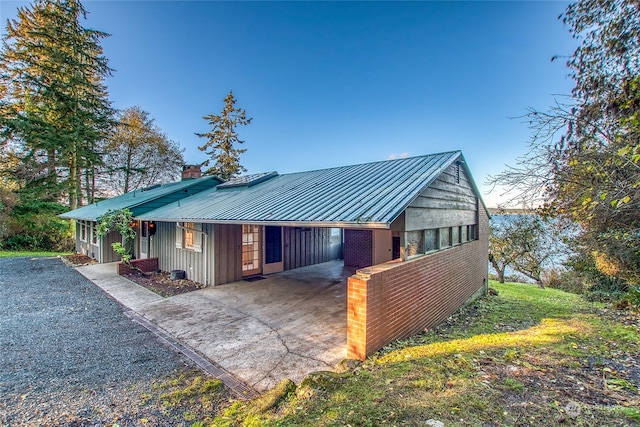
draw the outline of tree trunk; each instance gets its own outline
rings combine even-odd
[[[501,267],[499,265],[496,261],[494,257],[490,255],[489,257],[489,261],[490,261],[495,271],[497,272],[499,283],[504,283],[504,275],[506,267],[506,264]]]
[[[69,193],[69,207],[71,211],[77,208],[77,197],[75,193],[77,188],[76,182],[78,177],[76,175],[77,171],[77,154],[75,148],[74,148],[70,155],[68,184],[67,185]]]
[[[124,192],[125,194],[129,192],[129,184],[131,172],[131,163],[132,151],[130,147],[129,148],[127,152],[127,157],[126,164],[124,172]]]

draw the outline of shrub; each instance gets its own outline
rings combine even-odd
[[[558,289],[563,291],[581,295],[585,293],[586,289],[585,278],[579,272],[569,269],[570,270],[558,269],[552,269],[544,273],[544,281],[545,285],[551,288]]]
[[[72,250],[74,243],[72,238],[73,232],[73,226],[70,221],[61,219],[56,216],[66,211],[65,207],[59,203],[28,200],[22,200],[14,206],[2,225],[3,237],[0,243],[0,248],[8,250],[31,250],[54,251],[67,251]]]

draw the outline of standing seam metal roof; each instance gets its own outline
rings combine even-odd
[[[317,225],[332,226],[347,225],[364,227],[387,228],[406,208],[418,196],[448,167],[463,156],[460,151],[436,154],[304,172],[277,175],[252,186],[241,186],[212,188],[190,197],[150,211],[137,217],[146,220],[204,222],[213,223],[259,223],[287,225]]]
[[[212,180],[211,185],[215,185],[221,182],[218,177],[210,176],[199,178],[191,179],[165,184],[156,187],[152,187],[147,190],[142,189],[133,191],[125,194],[91,204],[59,215],[59,217],[70,219],[94,221],[109,210],[130,209],[140,206],[157,199],[176,193],[184,191],[193,186],[202,184]]]

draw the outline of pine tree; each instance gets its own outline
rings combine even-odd
[[[10,144],[20,156],[20,167],[13,171],[23,190],[39,200],[60,201],[66,195],[71,210],[82,204],[82,176],[88,176],[101,161],[97,143],[104,139],[112,125],[113,112],[103,80],[112,73],[99,42],[108,34],[83,27],[79,21],[86,16],[86,12],[79,0],[36,0],[31,7],[19,8],[17,19],[8,22],[0,59],[0,83],[4,88],[2,95],[2,114],[0,118],[0,129],[5,144]]]
[[[206,170],[205,174],[217,176],[225,180],[236,176],[240,173],[247,170],[240,163],[240,154],[244,153],[246,149],[235,148],[237,144],[242,144],[245,142],[240,140],[235,127],[246,125],[251,122],[252,118],[247,118],[245,110],[235,107],[236,100],[231,90],[224,100],[225,105],[222,111],[219,115],[208,115],[203,117],[212,127],[211,131],[204,133],[196,133],[196,135],[203,138],[207,138],[207,142],[202,146],[197,147],[202,151],[205,151],[211,158],[207,160],[203,165],[208,166],[212,161],[214,165]]]

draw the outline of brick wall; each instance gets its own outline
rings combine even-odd
[[[144,272],[150,272],[158,270],[158,257],[153,258],[141,259],[130,260],[131,265],[138,268]],[[124,275],[137,272],[137,270],[132,269],[125,265],[120,262],[117,265],[119,275]]]
[[[371,266],[373,263],[373,235],[371,230],[360,230],[344,229],[344,247],[343,251],[344,265],[357,268]]]
[[[348,279],[348,308],[347,357],[362,360],[392,341],[404,338],[441,323],[486,285],[488,263],[487,259],[488,237],[488,217],[481,206],[478,221],[479,240],[470,242],[405,262],[394,261],[358,270],[355,275]]]

